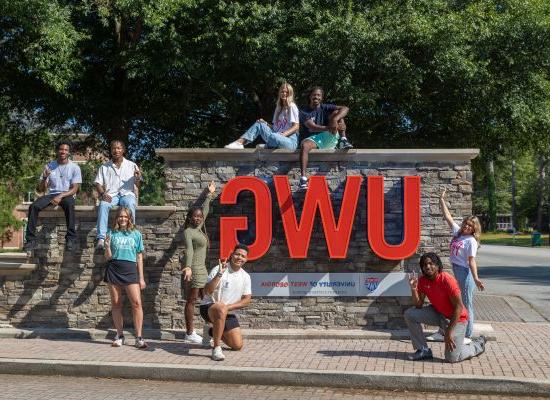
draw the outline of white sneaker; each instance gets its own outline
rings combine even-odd
[[[203,340],[203,338],[194,331],[190,334],[185,334],[184,341],[188,343],[195,344],[201,344]]]
[[[225,146],[224,147],[224,148],[229,149],[244,149],[244,145],[236,141],[233,142]]]
[[[266,148],[266,144],[257,144],[256,147],[258,149],[264,149]]]
[[[125,340],[124,336],[120,336],[117,334],[114,339],[111,345],[113,347],[120,347],[124,345]]]
[[[465,337],[463,343],[465,345],[472,343],[472,339],[471,338]]]
[[[135,340],[134,346],[139,349],[146,349],[148,346],[146,342],[141,337],[137,337]]]
[[[435,342],[444,342],[444,336],[440,334],[442,333],[437,332],[433,334],[426,337],[427,342],[428,341]]]
[[[209,333],[210,327],[206,322],[203,327],[203,331],[202,342],[203,347],[207,347],[208,348],[212,347],[213,340],[212,339]]]
[[[211,355],[212,360],[217,361],[222,361],[226,358],[225,357],[222,351],[221,346],[216,346],[212,351],[212,357]]]

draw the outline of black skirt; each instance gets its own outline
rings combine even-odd
[[[134,262],[123,260],[117,260],[111,259],[107,264],[104,277],[104,282],[110,283],[116,285],[123,285],[121,286],[132,284],[139,283],[139,277],[137,269],[137,264]]]

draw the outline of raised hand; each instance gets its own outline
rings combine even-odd
[[[446,188],[442,188],[444,189],[441,192],[439,198],[440,196],[440,199],[444,200],[446,193],[447,189]]]
[[[48,165],[46,165],[43,171],[42,176],[45,178],[49,177],[49,176],[51,173],[52,172]]]
[[[223,260],[219,259],[219,268],[218,273],[223,274],[226,270],[228,265],[227,263],[227,259]]]
[[[417,273],[413,271],[413,272],[408,274],[408,279],[411,289],[416,290],[417,290],[418,284],[418,278],[416,274]]]
[[[210,194],[214,194],[215,190],[216,190],[216,186],[214,181],[211,181],[209,185],[208,186],[208,190]]]

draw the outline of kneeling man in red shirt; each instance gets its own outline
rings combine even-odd
[[[479,355],[485,351],[486,340],[484,336],[480,336],[465,345],[464,341],[468,318],[468,313],[462,302],[460,289],[454,277],[443,271],[443,265],[436,253],[425,253],[420,260],[420,265],[423,275],[418,279],[415,275],[409,276],[409,282],[411,289],[414,307],[406,310],[404,317],[409,329],[413,346],[416,352],[408,357],[415,361],[433,358],[432,351],[428,347],[421,324],[424,323],[429,325],[438,326],[445,332],[444,338],[445,346],[445,360],[452,363],[462,361]],[[424,306],[424,301],[427,296],[431,305]]]

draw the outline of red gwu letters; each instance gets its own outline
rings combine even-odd
[[[290,257],[298,259],[306,259],[311,237],[315,215],[319,209],[330,258],[341,259],[346,257],[362,181],[362,176],[348,176],[337,223],[335,217],[325,176],[314,176],[310,178],[301,216],[301,221],[297,220],[289,182],[287,176],[273,176],[274,184]],[[415,253],[420,240],[420,176],[407,176],[403,178],[403,237],[401,243],[397,245],[387,244],[384,235],[384,178],[380,176],[368,176],[367,181],[367,238],[374,253],[380,258],[392,260],[404,259]],[[220,204],[231,205],[236,204],[238,194],[242,191],[250,191],[255,195],[256,235],[254,243],[250,245],[248,259],[253,260],[260,258],[269,250],[272,238],[272,202],[270,190],[266,183],[259,178],[247,176],[241,176],[230,180],[225,186],[220,198]],[[228,256],[237,243],[237,230],[248,230],[248,219],[244,216],[220,217],[220,255],[223,259]]]

